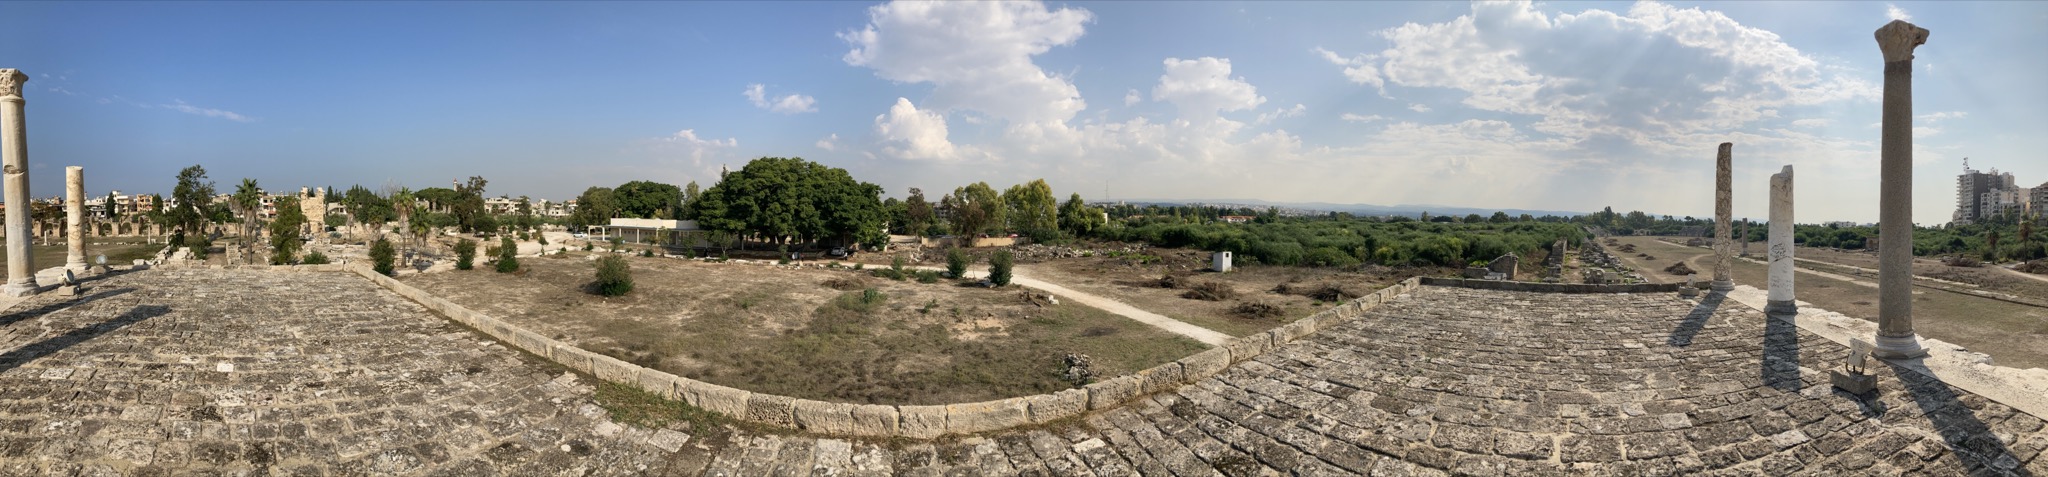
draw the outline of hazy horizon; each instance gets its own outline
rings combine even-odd
[[[1097,200],[1219,200],[1596,211],[1604,207],[1678,216],[1711,212],[1715,144],[1735,142],[1736,216],[1765,217],[1768,176],[1787,163],[1798,169],[1799,222],[1876,221],[1880,57],[1871,32],[1896,17],[1932,30],[1915,63],[1915,221],[1925,226],[1948,222],[1964,157],[1977,169],[2013,172],[2023,188],[2048,182],[2046,127],[2048,58],[2023,48],[2048,43],[2048,3],[1923,3],[1242,3],[288,3],[11,3],[0,21],[0,66],[24,71],[33,196],[60,195],[63,166],[85,166],[89,192],[169,193],[178,169],[200,163],[224,190],[246,176],[274,191],[396,183],[417,189],[479,174],[491,181],[486,194],[567,200],[586,188],[642,180],[710,186],[722,165],[737,169],[756,156],[801,157],[844,169],[898,197],[919,186],[932,198],[974,181],[1003,187],[1043,177],[1058,192]]]

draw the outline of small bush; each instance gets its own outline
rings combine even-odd
[[[844,291],[859,290],[867,287],[867,281],[857,276],[843,276],[829,279],[821,283],[824,286],[838,290]]]
[[[1318,301],[1337,302],[1358,297],[1362,295],[1346,289],[1335,283],[1326,282],[1309,285],[1286,283],[1276,286],[1273,292],[1281,294],[1305,296]]]
[[[990,258],[989,281],[997,286],[1007,286],[1012,279],[1013,257],[1009,250],[1005,249],[996,251]]]
[[[890,268],[899,277],[905,276],[904,269],[905,261],[901,255],[897,255],[892,258]]]
[[[373,268],[376,272],[389,276],[394,275],[394,263],[396,256],[395,249],[388,240],[379,237],[370,247],[369,254],[373,264]]]
[[[473,269],[477,243],[468,239],[461,239],[454,245],[454,251],[457,257],[455,267],[459,270],[469,270]]]
[[[620,237],[613,237],[609,239],[610,251],[613,252],[618,252],[621,248],[623,244],[623,239]]]
[[[965,252],[958,248],[953,248],[948,250],[946,257],[947,264],[946,271],[949,277],[957,279],[963,277],[972,261],[970,257]]]
[[[1170,274],[1163,274],[1157,281],[1157,287],[1164,289],[1175,289],[1181,285],[1179,278],[1169,273]]]
[[[1212,301],[1220,301],[1234,298],[1237,292],[1227,285],[1217,282],[1205,281],[1192,284],[1183,295],[1184,298]]]
[[[594,250],[594,244],[586,242],[583,247],[582,251],[588,252]]]
[[[876,289],[870,288],[855,292],[848,292],[834,299],[828,306],[834,307],[861,314],[867,314],[887,301],[887,296]]]
[[[545,239],[544,235],[536,233],[534,238],[537,240],[538,244],[544,246],[549,245],[549,241]]]
[[[938,282],[941,277],[939,272],[928,270],[919,270],[914,272],[917,282],[929,284]]]
[[[1944,264],[1954,267],[1980,267],[1982,262],[1978,258],[1960,254],[1954,256],[1948,257],[1943,260]]]
[[[643,250],[641,256],[650,258],[654,257],[654,253],[651,248],[646,250]]]
[[[328,264],[330,263],[330,259],[320,252],[314,251],[306,254],[303,258],[301,263],[308,265],[317,265]]]
[[[901,271],[896,269],[877,269],[869,273],[875,277],[901,281],[907,278],[905,274]]]
[[[853,265],[852,269],[855,270],[863,270],[864,268],[864,263],[858,263],[858,262]]]
[[[510,237],[502,237],[500,245],[498,247],[498,260],[495,268],[498,273],[508,273],[520,270],[519,262],[516,257],[517,249],[516,245]]]
[[[595,289],[600,296],[621,296],[631,291],[634,286],[632,279],[629,265],[624,258],[616,255],[608,255],[601,258],[596,265],[596,278]]]
[[[1232,313],[1245,318],[1258,319],[1277,318],[1283,314],[1283,308],[1269,303],[1261,302],[1240,302],[1231,309]]]

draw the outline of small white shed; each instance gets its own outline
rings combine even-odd
[[[1212,270],[1221,273],[1230,271],[1232,266],[1232,253],[1228,251],[1220,251],[1212,253]]]

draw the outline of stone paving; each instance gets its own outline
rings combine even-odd
[[[0,438],[0,474],[585,475],[1174,475],[1691,474],[1915,474],[2048,475],[2048,432],[2041,419],[1947,386],[1932,378],[1879,365],[1880,391],[1864,399],[1831,391],[1823,369],[1845,357],[1846,349],[1714,294],[1693,302],[1667,294],[1553,294],[1425,287],[1371,311],[1365,317],[1282,347],[1199,383],[1060,426],[935,441],[867,441],[732,430],[640,429],[612,424],[593,402],[589,381],[480,337],[349,274],[177,269],[144,272],[92,281],[83,299],[39,295],[0,316]]]

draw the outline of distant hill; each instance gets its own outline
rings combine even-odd
[[[1389,206],[1369,204],[1341,204],[1314,202],[1277,202],[1253,199],[1205,199],[1183,200],[1126,199],[1121,202],[1137,204],[1195,204],[1262,207],[1278,207],[1284,209],[1296,209],[1300,212],[1314,214],[1330,212],[1347,212],[1358,215],[1399,215],[1417,217],[1426,212],[1433,216],[1478,214],[1482,216],[1489,216],[1497,210],[1515,216],[1526,214],[1539,217],[1547,215],[1565,216],[1584,215],[1590,212],[1520,209],[1488,209],[1450,206],[1405,204]]]

